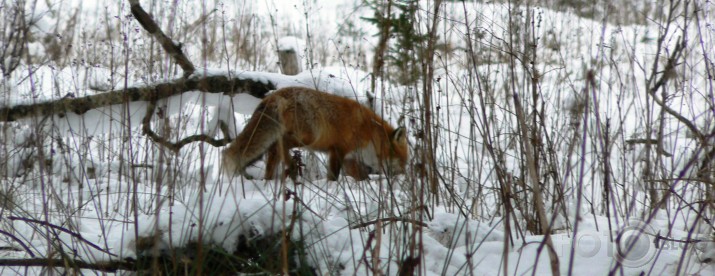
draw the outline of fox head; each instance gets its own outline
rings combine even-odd
[[[407,139],[405,134],[405,130],[402,126],[394,130],[388,126],[384,128],[385,132],[377,135],[381,138],[374,137],[371,146],[360,148],[346,156],[343,164],[346,174],[352,176],[357,179],[366,179],[369,174],[376,174],[395,175],[405,173],[405,167],[407,163],[408,153]]]
[[[401,126],[391,132],[390,137],[389,158],[385,161],[387,161],[386,173],[392,175],[405,173],[405,169],[407,162],[408,154],[408,150],[406,134],[405,128]]]

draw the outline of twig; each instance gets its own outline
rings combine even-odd
[[[321,220],[325,220],[325,218],[313,210],[299,197],[297,193],[293,191],[288,188],[285,188],[285,192],[287,196],[293,196],[293,199],[300,204],[314,215],[321,219]]]
[[[15,236],[5,231],[1,230],[0,229],[0,234],[2,234],[11,238],[21,245],[30,256],[34,258],[35,256],[35,255],[25,243],[21,240]]]
[[[625,140],[625,143],[632,146],[636,144],[655,145],[659,145],[661,144],[659,140],[657,139],[637,138],[633,138],[635,139],[629,139]],[[663,155],[667,157],[672,157],[672,154],[666,151],[660,146],[658,146],[657,149],[658,153]]]
[[[667,241],[681,243],[692,243],[709,242],[713,242],[710,240],[690,239],[684,240],[668,238],[663,236],[661,236],[660,231],[659,233],[655,235],[655,238],[653,242],[656,248],[656,249],[660,248],[660,241]]]
[[[354,225],[349,228],[354,229],[356,229],[369,226],[370,225],[375,224],[379,222],[405,222],[414,224],[418,226],[424,227],[428,227],[428,225],[424,222],[413,219],[397,217],[390,217],[388,218],[383,218]]]
[[[18,217],[13,216],[9,216],[8,219],[13,220],[18,220],[30,223],[34,223],[49,227],[55,229],[59,230],[68,234],[76,238],[85,243],[91,247],[96,249],[102,252],[110,255],[116,257],[117,255],[110,252],[98,246],[82,237],[80,234],[73,232],[63,227],[55,225],[46,221],[37,220],[33,219]]]
[[[190,143],[202,141],[207,143],[215,147],[225,146],[231,142],[228,127],[225,122],[221,121],[218,123],[219,127],[223,134],[223,138],[219,140],[204,134],[200,134],[187,137],[175,143],[170,142],[169,140],[155,133],[151,128],[151,119],[153,116],[156,106],[156,101],[147,102],[147,111],[142,121],[142,132],[151,138],[153,142],[154,142],[164,146],[172,151],[177,152],[184,146]]]

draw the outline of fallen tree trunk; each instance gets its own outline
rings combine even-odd
[[[133,262],[121,261],[101,262],[91,263],[80,260],[60,259],[51,259],[47,258],[45,259],[40,258],[36,259],[0,259],[0,266],[38,267],[60,267],[80,269],[88,269],[106,272],[117,272],[118,270],[137,271],[136,265]]]
[[[270,81],[264,82],[245,77],[230,77],[221,75],[205,76],[195,75],[186,79],[181,78],[170,82],[141,87],[133,87],[105,92],[100,94],[76,98],[69,94],[61,99],[51,101],[5,107],[0,107],[0,122],[7,122],[29,117],[57,115],[61,117],[68,112],[72,112],[80,116],[88,111],[99,107],[138,101],[152,102],[191,91],[198,91],[212,93],[221,93],[231,96],[242,93],[246,93],[258,98],[263,98],[268,91],[276,89],[276,85]]]

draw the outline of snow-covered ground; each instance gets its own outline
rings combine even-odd
[[[699,218],[696,208],[687,205],[714,189],[679,179],[694,175],[688,163],[699,145],[682,124],[671,117],[657,121],[660,110],[646,94],[644,87],[654,61],[659,31],[656,24],[623,26],[577,17],[572,13],[532,7],[534,28],[539,38],[535,68],[540,74],[538,106],[547,128],[541,130],[553,143],[568,206],[554,208],[555,194],[546,195],[547,214],[554,221],[553,248],[542,246],[545,236],[529,233],[522,213],[505,218],[493,158],[487,153],[485,136],[506,153],[502,164],[517,183],[524,165],[519,145],[514,142],[518,128],[510,93],[527,87],[524,67],[513,68],[504,52],[510,33],[508,17],[528,15],[526,8],[508,9],[508,5],[450,2],[444,5],[439,38],[448,50],[437,52],[434,99],[438,142],[435,160],[441,173],[440,204],[423,199],[428,190],[418,177],[419,112],[422,96],[416,87],[380,81],[375,92],[380,113],[394,125],[404,115],[413,151],[408,174],[391,179],[379,175],[361,183],[345,176],[336,182],[325,181],[324,156],[306,158],[309,168],[300,185],[246,178],[229,179],[220,170],[220,149],[196,142],[175,153],[159,148],[140,132],[146,108],[144,103],[107,107],[83,114],[30,119],[4,124],[2,134],[2,193],[12,199],[0,205],[0,249],[0,259],[13,259],[58,256],[58,252],[89,262],[138,258],[137,239],[158,235],[157,250],[179,247],[200,239],[233,252],[242,236],[254,239],[280,233],[292,224],[291,239],[305,241],[308,263],[321,274],[365,275],[376,271],[396,275],[412,243],[419,243],[420,271],[427,275],[491,275],[506,274],[551,274],[548,249],[559,257],[561,274],[593,275],[606,274],[620,261],[623,274],[715,274],[715,266],[703,260],[715,258],[712,207]],[[180,15],[173,29],[201,74],[240,74],[276,83],[278,87],[298,85],[313,87],[365,102],[370,85],[369,65],[378,29],[360,17],[374,16],[368,6],[346,1],[267,1],[222,3],[207,7],[192,3],[180,5],[176,13]],[[82,4],[80,30],[92,30],[92,24],[118,26],[115,34],[126,37],[116,45],[104,41],[95,47],[114,53],[117,64],[130,59],[133,72],[79,59],[90,58],[89,38],[79,41],[75,60],[61,69],[49,62],[22,66],[0,84],[3,106],[99,93],[89,88],[135,86],[172,79],[179,75],[150,73],[140,61],[152,39],[129,17],[128,4]],[[713,3],[704,3],[701,22],[704,41],[689,40],[685,68],[679,70],[668,93],[668,105],[705,130],[712,128],[711,102],[704,55],[713,56]],[[216,118],[226,119],[226,108],[232,109],[238,132],[259,100],[242,94],[233,98],[192,92],[166,100],[166,121],[154,121],[155,130],[168,125],[167,134],[174,138],[215,131]],[[270,38],[259,48],[270,56],[251,69],[246,61],[201,62],[201,29],[181,32],[201,16],[198,11],[213,11],[210,27],[251,21],[256,32]],[[658,178],[667,180],[662,187],[676,192],[666,207],[651,216],[644,187],[645,145],[628,145],[627,139],[645,138],[648,130],[653,137],[662,133],[663,150],[672,156],[658,160]],[[315,67],[296,76],[277,75],[275,48],[297,47],[303,61]],[[601,209],[603,173],[601,133],[609,121],[612,196],[607,214]],[[39,7],[34,33],[51,33],[54,21],[67,17],[51,12],[62,7]],[[465,30],[479,36],[471,41],[481,62],[473,67],[468,60]],[[39,268],[0,267],[1,274],[43,274]],[[638,240],[630,255],[619,259],[618,248],[629,236]],[[586,119],[571,114],[586,97],[590,97]],[[48,50],[40,42],[31,43],[29,53],[39,56]],[[681,33],[671,30],[664,43],[672,48]],[[587,89],[587,71],[595,71],[597,88]],[[263,175],[262,161],[247,171],[250,175]],[[425,21],[432,1],[422,1],[421,17]],[[668,239],[656,249],[653,242],[658,235]],[[477,92],[488,94],[488,103],[481,105]],[[675,242],[688,239],[711,240],[694,244]],[[304,41],[280,40],[284,36],[302,37]],[[169,72],[170,59],[159,63]],[[66,7],[77,7],[79,2],[67,1]],[[225,61],[238,57],[228,52]],[[295,193],[286,197],[284,187]],[[534,97],[522,94],[527,103]]]

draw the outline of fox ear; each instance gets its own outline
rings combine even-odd
[[[401,141],[401,140],[406,138],[405,129],[404,127],[399,127],[393,131],[391,135],[391,140],[394,141]]]

